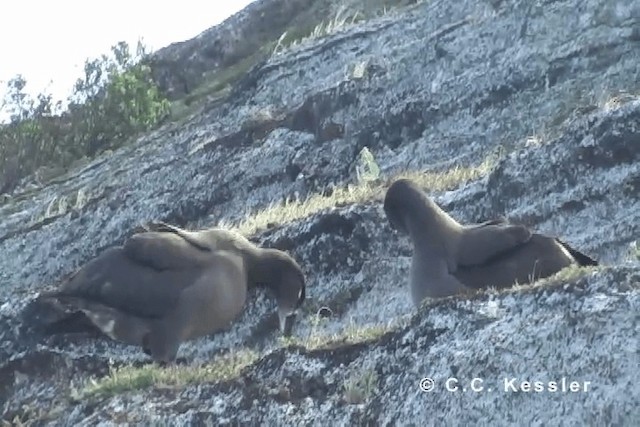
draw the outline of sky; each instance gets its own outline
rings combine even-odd
[[[45,90],[53,94],[54,100],[65,99],[71,92],[73,85],[83,72],[84,61],[88,58],[95,58],[109,51],[110,47],[123,40],[130,44],[134,52],[139,38],[151,50],[156,50],[172,43],[186,40],[219,23],[229,16],[245,7],[254,0],[211,0],[207,1],[185,0],[174,2],[163,2],[144,0],[4,0],[0,9],[0,100],[5,96],[6,82],[17,74],[22,74],[28,83],[24,90],[34,96]]]

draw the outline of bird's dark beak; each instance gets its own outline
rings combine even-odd
[[[288,337],[291,335],[296,317],[296,312],[289,309],[278,308],[278,313],[280,329],[283,336]]]

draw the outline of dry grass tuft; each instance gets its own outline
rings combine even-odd
[[[53,197],[46,206],[46,208],[40,214],[33,217],[30,222],[33,225],[39,224],[51,218],[54,218],[65,215],[71,211],[80,211],[90,200],[90,196],[85,188],[79,188],[77,192],[73,192],[70,196],[62,195]]]
[[[306,41],[320,38],[337,32],[363,19],[362,13],[355,11],[356,12],[349,11],[344,7],[340,7],[332,19],[326,21],[322,21],[315,26],[308,35],[297,39],[289,40],[289,32],[285,31],[278,40],[273,50],[272,55],[276,55],[285,51]]]
[[[282,204],[271,206],[248,217],[243,221],[232,228],[244,235],[250,235],[269,226],[279,225],[308,217],[322,210],[346,205],[383,199],[386,188],[394,181],[401,178],[408,178],[416,182],[428,191],[441,191],[451,189],[486,175],[494,165],[495,161],[493,157],[474,167],[459,167],[440,173],[409,171],[401,173],[384,183],[364,182],[358,185],[350,185],[336,189],[329,195],[315,194],[302,201],[293,201],[289,200]]]
[[[282,337],[281,340],[284,346],[297,345],[305,348],[308,350],[316,350],[329,349],[347,345],[376,341],[388,332],[404,325],[406,318],[402,317],[396,319],[386,325],[358,325],[351,321],[345,325],[341,332],[337,333],[328,333],[322,330],[322,323],[328,321],[317,315],[311,316],[311,330],[307,337]]]
[[[360,404],[366,402],[374,393],[378,385],[378,374],[372,369],[367,369],[354,373],[345,380],[343,385],[344,391],[344,400],[349,404]]]

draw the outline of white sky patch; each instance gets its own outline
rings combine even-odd
[[[0,8],[0,99],[4,96],[7,81],[17,74],[22,74],[28,82],[25,91],[34,96],[46,90],[52,93],[55,99],[65,99],[70,93],[75,82],[83,73],[84,61],[108,52],[111,46],[124,39],[134,50],[139,38],[151,50],[156,50],[172,43],[186,40],[221,22],[254,0],[212,0],[207,2],[191,0],[167,3],[145,0],[126,1],[122,0],[102,1],[60,0],[22,0],[17,1],[5,1]]]

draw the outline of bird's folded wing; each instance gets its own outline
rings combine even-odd
[[[465,227],[458,246],[457,261],[458,267],[473,266],[481,265],[496,257],[504,254],[516,249],[527,242],[531,237],[531,232],[524,226],[512,224],[501,220],[494,220],[479,224],[473,225]]]
[[[148,266],[157,270],[180,270],[205,267],[211,261],[211,251],[196,246],[178,234],[169,232],[153,232],[153,231],[133,235],[124,244],[123,249],[126,255],[136,262]]]
[[[118,247],[110,249],[86,264],[66,282],[62,284],[57,294],[61,296],[65,296],[81,298],[105,305],[132,315],[151,318],[162,317],[176,306],[183,290],[193,284],[202,273],[202,269],[172,270],[158,270],[134,261],[126,254],[123,248]]]

